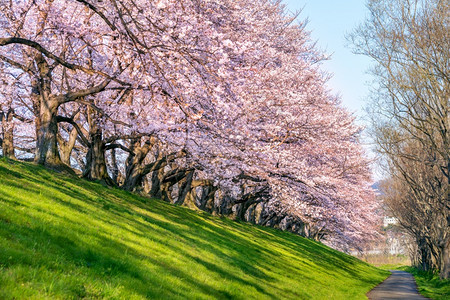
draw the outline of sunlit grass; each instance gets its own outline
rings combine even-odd
[[[233,221],[142,197],[102,185],[55,173],[31,164],[1,160],[0,165],[0,299],[49,298],[69,299],[73,298],[140,299],[322,299],[365,299],[365,293],[385,278],[388,273],[320,244],[289,233]]]
[[[398,269],[401,269],[407,271],[414,275],[414,277],[418,286],[418,289],[421,294],[428,298],[438,300],[446,300],[450,299],[450,279],[444,280],[440,280],[438,273],[420,271],[416,268],[412,267],[402,267]]]

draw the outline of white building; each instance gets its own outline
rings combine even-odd
[[[383,226],[386,227],[387,227],[387,226],[392,224],[393,225],[398,224],[398,219],[394,217],[391,217],[385,216],[383,220]]]

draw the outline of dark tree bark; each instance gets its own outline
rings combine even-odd
[[[151,140],[146,140],[142,146],[140,138],[138,139],[132,139],[130,142],[131,145],[130,148],[131,151],[126,161],[125,172],[125,178],[124,183],[122,187],[126,190],[133,191],[137,189],[142,185],[143,179],[148,173],[144,174],[145,167],[143,163],[152,146]]]
[[[183,179],[186,175],[188,171],[189,170],[183,169],[179,169],[175,164],[171,164],[171,169],[172,170],[165,174],[164,175],[163,179],[160,183],[161,197],[162,200],[167,202],[174,203],[174,200],[172,195],[173,187],[176,184]]]
[[[153,172],[152,171],[151,180],[151,189],[149,193],[151,197],[162,198],[161,185],[161,181],[163,180],[164,176],[164,169],[162,168]]]
[[[107,170],[105,154],[106,149],[105,147],[105,143],[103,139],[103,134],[102,129],[98,126],[97,121],[99,117],[96,112],[90,107],[88,107],[87,111],[89,127],[89,139],[88,150],[86,156],[86,163],[85,168],[82,176],[90,180],[98,180],[107,184],[108,185],[114,185],[113,180],[109,176]]]
[[[214,197],[211,202],[212,206],[212,213],[215,214],[220,215],[227,216],[231,215],[232,211],[232,208],[234,201],[230,196],[224,196],[224,197],[219,200],[221,201],[214,201]]]
[[[97,130],[90,134],[90,142],[88,150],[86,157],[86,164],[83,176],[91,180],[98,180],[106,182],[109,186],[114,184],[107,172],[106,162],[105,155],[105,145],[102,138],[102,134],[101,130]]]
[[[58,100],[51,96],[51,72],[48,64],[42,54],[37,54],[35,60],[39,76],[39,80],[34,80],[32,90],[32,97],[36,110],[36,145],[35,162],[39,164],[46,165],[54,167],[58,167],[62,165],[57,145],[57,135],[58,131],[57,120],[57,113],[59,105]]]
[[[211,184],[205,184],[205,185],[201,187],[202,191],[200,197],[196,197],[196,204],[198,208],[204,211],[208,212],[212,212],[214,203],[215,192],[219,189]]]
[[[130,155],[127,160],[127,167],[125,181],[122,187],[126,190],[133,191],[142,186],[143,180],[150,172],[157,173],[152,175],[152,187],[150,194],[153,196],[159,197],[164,200],[170,199],[169,190],[177,181],[170,177],[175,175],[170,171],[168,175],[163,172],[156,172],[162,169],[168,164],[177,158],[179,158],[186,154],[182,151],[181,151],[167,155],[158,157],[153,163],[143,164],[145,158],[153,145],[154,145],[155,141],[151,141],[141,146],[135,146],[134,148],[133,155]]]
[[[194,170],[192,170],[187,172],[183,179],[182,179],[178,182],[179,186],[178,195],[177,199],[175,200],[175,204],[181,204],[185,203],[187,196],[191,193],[192,187],[192,183],[194,175]]]
[[[56,116],[57,106],[55,103],[51,103],[41,102],[38,121],[36,124],[37,142],[36,149],[35,160],[38,164],[58,166],[58,165],[62,164],[59,153],[57,145],[57,123]]]
[[[0,116],[3,132],[3,136],[1,140],[1,147],[3,152],[3,156],[5,157],[14,159],[15,158],[14,147],[14,126],[13,119],[14,111],[10,108],[6,113],[4,112],[1,113]]]
[[[241,199],[233,201],[236,206],[236,213],[235,218],[238,220],[246,221],[246,214],[249,208],[262,202],[270,199],[270,195],[268,186],[254,186],[252,191],[242,195]],[[246,179],[252,182],[256,182],[259,184],[263,182],[258,179],[249,179],[252,177],[247,177]],[[242,191],[244,191],[245,184],[243,184]],[[242,174],[239,176],[241,177],[244,175]]]
[[[447,241],[443,241],[441,247],[440,245],[441,250],[440,257],[441,258],[440,265],[441,265],[440,272],[440,277],[441,279],[450,278],[450,239],[447,239]]]

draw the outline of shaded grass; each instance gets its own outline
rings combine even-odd
[[[323,245],[289,233],[233,221],[142,197],[120,190],[52,172],[41,167],[26,163],[0,160],[0,299],[46,298],[65,299],[212,299],[365,299],[365,293],[387,277],[388,273]]]
[[[414,277],[418,286],[419,292],[424,296],[432,299],[441,300],[445,300],[450,299],[450,279],[444,280],[440,280],[438,273],[429,272],[425,272],[413,267],[402,267],[401,269],[411,273]]]

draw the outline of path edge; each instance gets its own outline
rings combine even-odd
[[[383,281],[379,283],[375,286],[369,291],[365,294],[366,298],[369,299],[368,294],[374,289],[385,282],[387,279],[391,277],[393,273],[392,274],[392,270],[386,270],[390,272],[390,276],[389,274]]]

